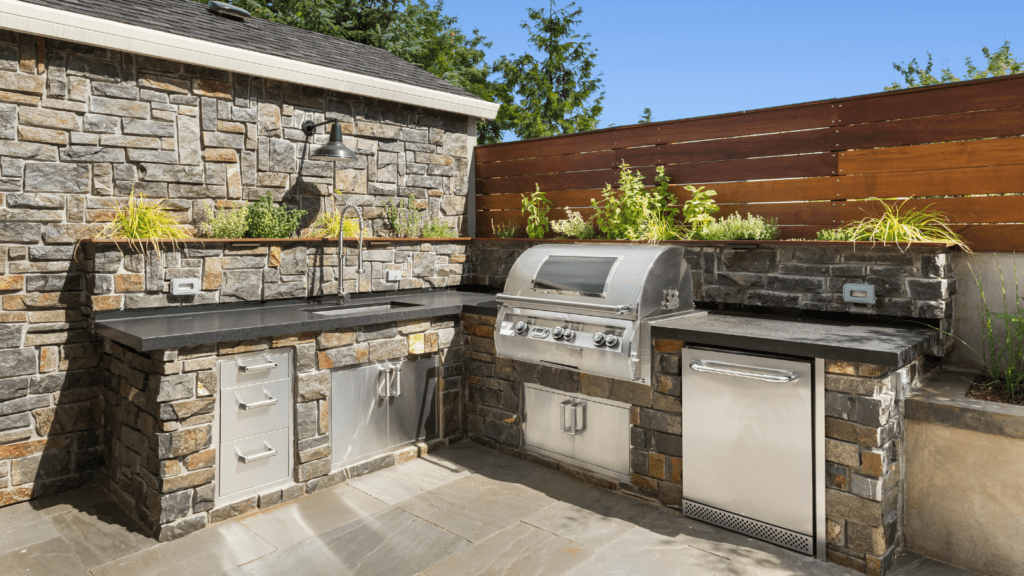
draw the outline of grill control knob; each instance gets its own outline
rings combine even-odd
[[[615,347],[618,343],[618,339],[616,336],[608,334],[605,338],[605,344],[609,347]]]
[[[563,333],[563,339],[570,342],[575,340],[576,335],[574,331],[570,329],[565,329]]]
[[[525,322],[521,321],[515,325],[515,329],[518,334],[522,334],[526,332],[528,328],[527,324]]]
[[[552,335],[556,340],[564,338],[563,337],[563,328],[561,327],[555,327],[552,331]]]
[[[600,333],[595,333],[593,337],[594,344],[597,346],[603,346],[605,343],[605,338],[604,334]]]

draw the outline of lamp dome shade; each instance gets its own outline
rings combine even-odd
[[[319,161],[355,160],[357,156],[354,152],[343,144],[341,126],[336,122],[332,125],[330,138],[328,144],[313,150],[310,156],[312,160]]]

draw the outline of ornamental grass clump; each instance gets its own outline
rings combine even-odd
[[[818,231],[817,240],[842,240],[880,242],[884,244],[892,243],[902,248],[915,243],[940,243],[955,244],[967,252],[971,252],[963,238],[948,227],[949,220],[945,214],[939,211],[929,210],[930,205],[922,209],[905,208],[906,203],[913,198],[908,198],[902,202],[890,204],[879,198],[871,198],[883,205],[883,212],[879,216],[866,218],[837,229]]]
[[[519,219],[514,219],[504,222],[500,222],[496,223],[492,218],[491,220],[492,234],[497,238],[514,238],[520,225]]]
[[[123,206],[119,203],[114,205],[115,212],[112,221],[103,228],[97,237],[103,238],[128,240],[129,246],[140,251],[147,246],[158,252],[160,240],[170,240],[174,245],[176,240],[186,239],[193,236],[192,232],[175,221],[161,200],[150,201],[143,195],[136,197],[133,189]]]
[[[311,225],[306,235],[307,237],[316,238],[338,237],[340,227],[344,237],[358,237],[360,232],[358,220],[351,218],[345,219],[343,223],[341,212],[336,209],[331,212],[321,214]]]
[[[767,219],[749,214],[744,218],[736,212],[728,217],[715,220],[692,232],[691,238],[697,240],[717,241],[728,240],[775,240],[779,234],[779,228],[776,219]]]
[[[1012,294],[1008,292],[1002,268],[999,268],[1003,312],[992,312],[980,278],[974,273],[984,311],[984,327],[983,354],[986,365],[986,374],[990,387],[1001,385],[1013,403],[1018,403],[1024,393],[1024,296],[1021,292],[1019,270],[1014,262]]]
[[[550,224],[553,231],[563,237],[579,239],[592,239],[595,234],[594,227],[588,220],[584,220],[580,213],[572,210],[566,210],[568,217],[565,219],[554,221]]]

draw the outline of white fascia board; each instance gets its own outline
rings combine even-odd
[[[330,68],[313,64],[102,19],[14,0],[0,0],[0,28],[89,45],[293,83],[488,119],[496,118],[499,104]]]

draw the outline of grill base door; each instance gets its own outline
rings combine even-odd
[[[806,535],[814,535],[814,515],[812,391],[812,363],[687,347],[682,354],[682,390],[683,496],[685,500]]]
[[[577,426],[580,431],[575,438],[575,458],[593,465],[625,475],[629,474],[628,459],[622,456],[629,453],[629,412],[625,409],[589,400],[576,400],[576,409]],[[591,427],[591,423],[599,424]]]
[[[524,390],[524,412],[526,419],[524,423],[525,444],[550,452],[570,458],[574,458],[574,436],[562,431],[563,427],[567,429],[571,427],[571,397],[526,386]]]

